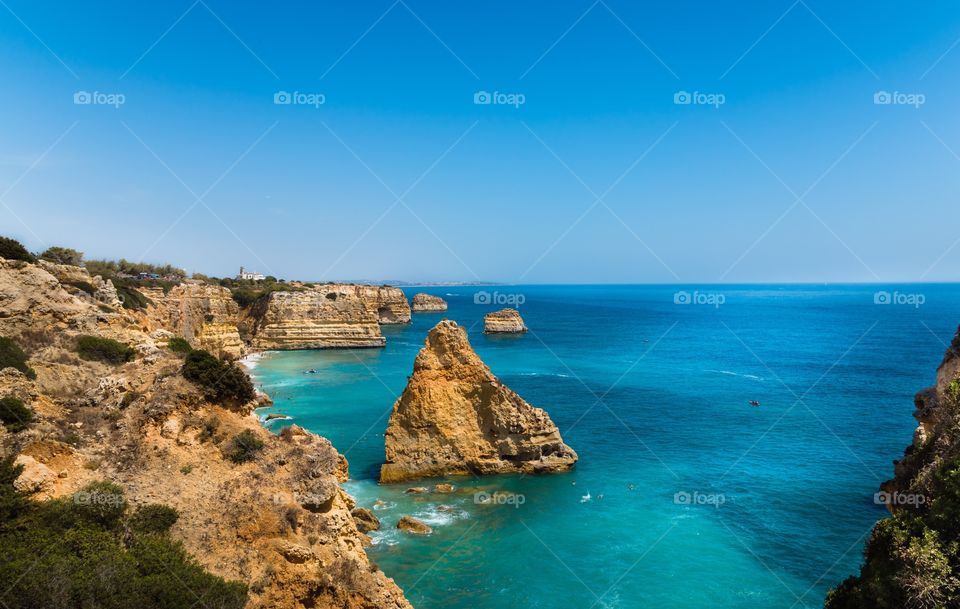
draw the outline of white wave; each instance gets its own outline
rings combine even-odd
[[[249,370],[254,369],[262,358],[264,354],[261,352],[255,352],[248,355],[238,360],[238,362]]]
[[[764,380],[762,377],[750,374],[743,374],[732,371],[726,370],[716,370],[708,369],[704,371],[707,372],[720,374],[761,381]]]

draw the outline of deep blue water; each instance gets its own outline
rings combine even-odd
[[[276,400],[270,411],[291,415],[294,422],[329,438],[349,460],[352,480],[345,485],[363,507],[382,499],[383,530],[373,534],[372,560],[399,583],[417,609],[558,607],[759,608],[820,607],[827,589],[858,569],[865,535],[885,512],[872,497],[912,437],[912,394],[933,382],[936,367],[960,320],[960,285],[903,286],[701,286],[685,288],[694,303],[675,304],[675,286],[527,286],[434,288],[421,290],[443,296],[451,306],[446,314],[416,314],[410,326],[384,328],[388,346],[381,350],[308,351],[265,354],[253,371],[257,383]],[[452,495],[405,496],[406,485],[380,486],[375,482],[383,454],[383,436],[392,403],[402,390],[428,329],[444,316],[467,326],[472,345],[496,375],[531,403],[547,410],[581,460],[573,473],[542,477],[454,478],[459,491]],[[520,310],[531,332],[519,337],[483,336],[482,314],[502,306],[475,304],[476,292],[523,296]],[[418,539],[393,528],[403,514],[416,515],[434,526],[434,535]],[[878,289],[900,296],[922,293],[924,304],[874,304]],[[477,504],[474,492],[515,492],[511,503]],[[455,511],[436,510],[443,503]]]

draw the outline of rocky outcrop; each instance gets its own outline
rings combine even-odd
[[[364,533],[380,529],[381,524],[379,520],[370,509],[359,507],[352,509],[351,513],[356,523],[358,530]]]
[[[428,535],[433,532],[430,526],[418,519],[411,516],[402,516],[398,521],[397,528],[416,535]]]
[[[0,335],[16,337],[27,351],[38,378],[31,380],[12,367],[0,371],[0,398],[9,395],[22,399],[35,418],[23,431],[12,432],[0,425],[0,455],[13,455],[25,469],[15,485],[41,491],[39,497],[67,497],[91,481],[107,480],[120,485],[132,506],[158,502],[175,508],[180,515],[170,533],[208,572],[249,585],[250,609],[340,608],[357,609],[411,609],[398,586],[368,561],[363,545],[368,543],[351,514],[355,502],[337,485],[346,479],[346,461],[327,440],[293,426],[274,436],[261,427],[251,412],[254,402],[234,411],[208,402],[201,391],[177,373],[183,361],[170,351],[156,348],[150,335],[160,332],[151,314],[132,311],[105,313],[98,304],[73,293],[40,265],[0,259]],[[116,366],[76,358],[70,347],[81,332],[108,336],[137,347],[136,360]],[[242,432],[252,433],[264,444],[250,461],[238,464],[229,459],[233,439]]]
[[[95,302],[112,307],[121,307],[122,303],[115,287],[110,280],[105,280],[99,275],[91,276],[85,268],[73,265],[57,264],[39,259],[38,264],[45,270],[57,278],[63,288],[75,296],[82,298],[88,298]]]
[[[384,346],[385,340],[380,330],[378,308],[371,298],[368,286],[328,284],[300,291],[273,292],[257,300],[244,313],[243,328],[249,335],[252,348],[267,350],[342,348]]]
[[[510,308],[506,308],[499,311],[489,313],[484,316],[484,333],[523,333],[527,332],[527,328],[517,310]]]
[[[155,319],[160,326],[187,340],[193,348],[206,350],[220,357],[231,359],[240,358],[246,350],[238,331],[239,308],[227,288],[198,282],[188,282],[172,287],[167,294],[153,294],[151,298],[152,304],[148,310],[148,315]]]
[[[440,297],[424,293],[417,293],[413,299],[412,308],[414,312],[439,312],[446,311],[448,307],[447,302]]]
[[[379,323],[384,325],[399,324],[405,324],[411,322],[411,309],[404,293],[400,288],[388,286],[358,286],[360,297],[375,310]]]
[[[385,437],[385,462],[381,468],[381,483],[458,474],[536,473],[564,471],[573,467],[577,459],[576,453],[564,443],[556,426],[545,411],[530,405],[496,378],[471,348],[465,330],[452,321],[443,320],[432,329],[415,361],[413,373],[404,391],[393,407]]]
[[[895,462],[894,478],[883,483],[873,502],[885,505],[892,515],[875,526],[865,546],[864,559],[859,576],[850,576],[827,595],[826,604],[827,609],[872,609],[876,607],[954,607],[960,600],[956,582],[960,580],[960,558],[957,548],[960,543],[960,529],[956,524],[960,506],[957,483],[957,472],[960,468],[960,377],[960,331],[957,332],[937,371],[936,384],[919,392],[914,399],[917,427],[902,459]]]
[[[68,329],[79,330],[91,330],[96,328],[99,321],[106,319],[105,313],[101,311],[88,300],[72,294],[49,272],[39,265],[0,258],[0,336],[15,336],[24,331],[54,332]]]

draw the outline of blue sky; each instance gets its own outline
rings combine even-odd
[[[955,281],[960,255],[959,157],[960,5],[954,2],[641,2],[620,0],[548,2],[386,0],[357,3],[190,0],[157,3],[1,1],[0,12],[0,229],[35,249],[57,244],[80,248],[89,256],[168,262],[208,274],[233,275],[240,264],[279,277],[311,279],[494,280],[508,282],[632,282]],[[280,90],[323,105],[275,104]],[[501,93],[503,103],[475,104],[480,91]],[[678,92],[699,93],[694,104],[674,103]],[[91,103],[74,103],[77,92],[100,93]],[[877,92],[900,93],[889,103],[874,103]]]

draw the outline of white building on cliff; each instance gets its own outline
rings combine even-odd
[[[245,270],[244,266],[240,266],[240,271],[237,277],[235,277],[239,280],[252,280],[257,281],[264,280],[265,276],[261,273]]]

